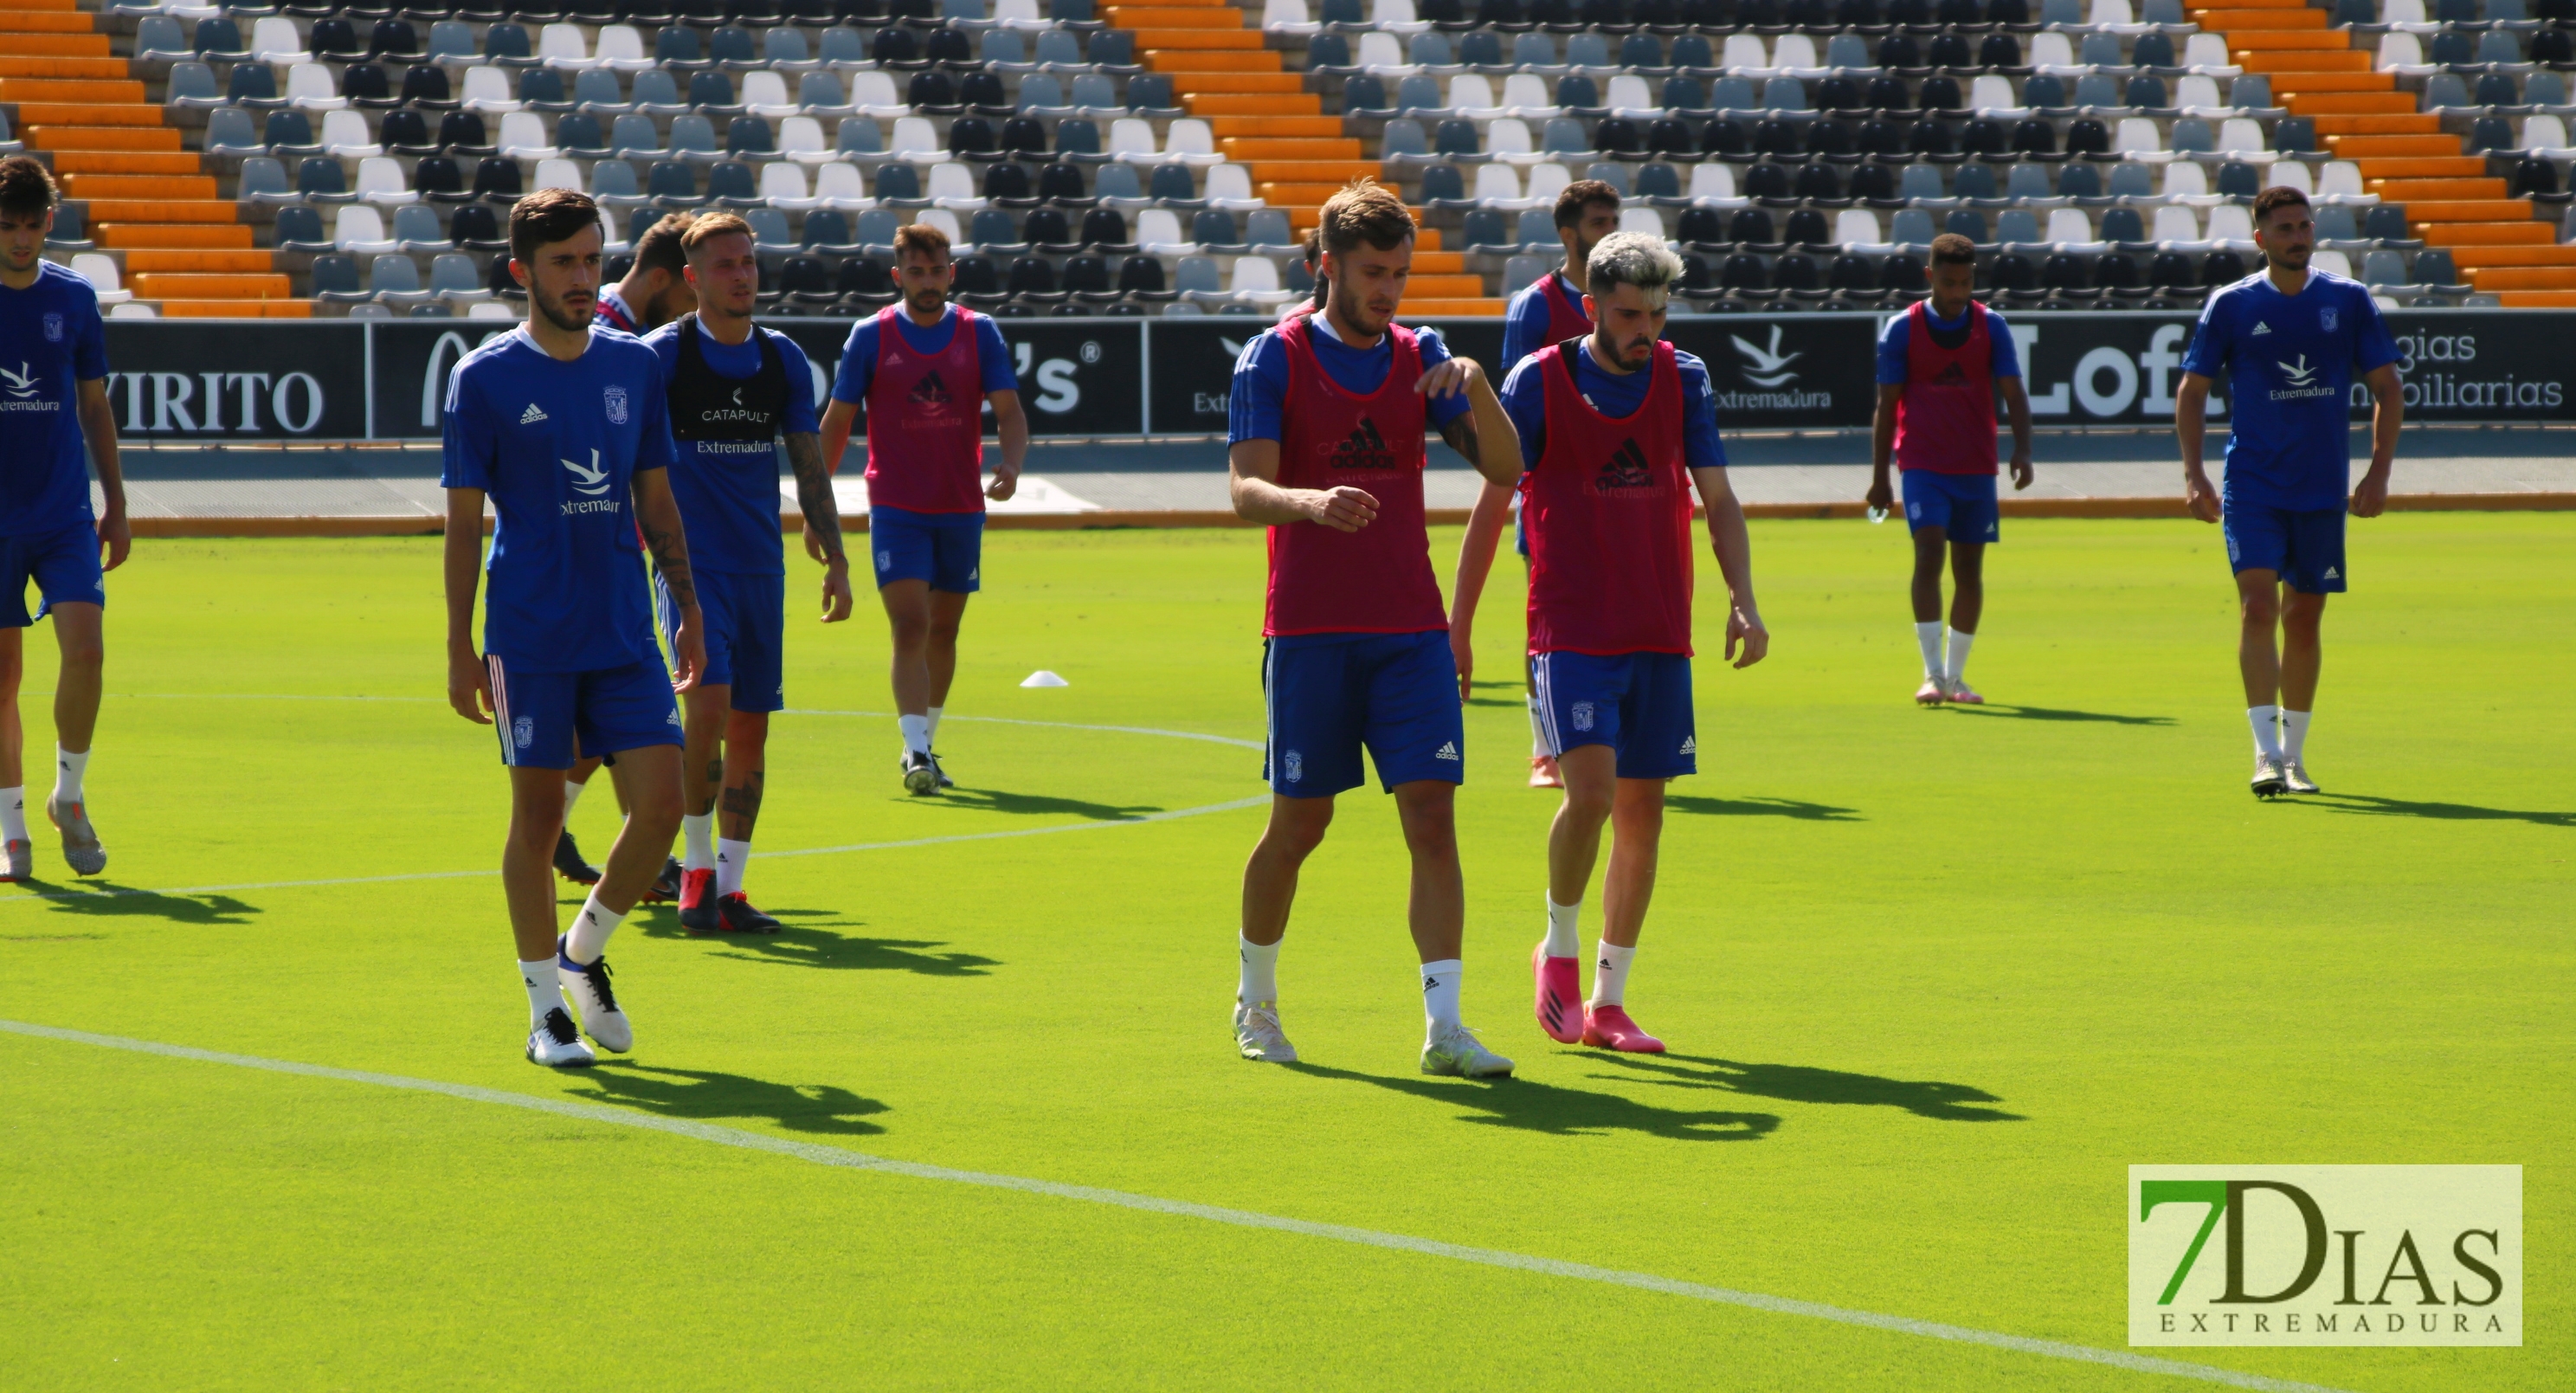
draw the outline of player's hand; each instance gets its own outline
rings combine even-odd
[[[2375,518],[2385,511],[2388,489],[2388,480],[2385,473],[2375,469],[2367,472],[2350,496],[2349,509],[2352,516],[2363,518]]]
[[[103,569],[111,571],[123,564],[129,557],[132,536],[129,520],[121,511],[99,519],[96,529],[104,552]]]
[[[2027,451],[2018,450],[2011,456],[2010,469],[2015,491],[2026,489],[2033,482],[2034,472],[2031,458]]]
[[[1021,471],[1006,461],[996,468],[994,479],[985,491],[987,498],[993,501],[1007,501],[1015,495]]]
[[[1457,671],[1460,698],[1463,706],[1472,699],[1473,648],[1471,632],[1465,627],[1453,624],[1449,631],[1449,643]]]
[[[682,610],[672,643],[675,668],[672,689],[675,693],[684,693],[696,688],[706,664],[702,613],[693,603]]]
[[[1481,375],[1481,369],[1475,361],[1461,357],[1452,357],[1430,368],[1415,383],[1416,392],[1428,398],[1464,394]]]
[[[492,724],[494,708],[489,683],[489,672],[482,658],[468,645],[451,646],[448,667],[448,700],[458,715],[479,724]]]
[[[852,613],[854,600],[848,572],[848,564],[845,556],[829,560],[822,588],[823,611],[820,622],[835,623],[848,619]]]
[[[1373,521],[1378,514],[1379,503],[1373,496],[1356,487],[1342,486],[1313,493],[1308,500],[1308,509],[1311,520],[1345,533],[1355,533]]]
[[[1893,513],[1895,506],[1894,489],[1886,477],[1875,477],[1865,496],[1865,505],[1882,513]]]
[[[2205,523],[2217,523],[2221,516],[2221,500],[2203,472],[2194,470],[2187,477],[2186,506],[2192,517]]]
[[[1767,656],[1769,637],[1767,630],[1757,612],[1746,606],[1731,606],[1726,633],[1725,657],[1733,660],[1732,666],[1739,669],[1751,666]],[[1742,651],[1740,658],[1737,651],[1740,643]]]

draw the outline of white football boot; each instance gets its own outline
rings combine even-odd
[[[542,1021],[532,1028],[527,1040],[526,1056],[531,1062],[553,1068],[587,1067],[596,1063],[596,1055],[580,1038],[567,1011],[559,1006],[548,1011]]]
[[[2255,758],[2254,772],[2250,784],[2252,793],[2259,798],[2268,800],[2279,797],[2287,787],[2283,760],[2280,756],[2267,753],[2258,753]]]
[[[1298,1060],[1297,1052],[1285,1036],[1279,1020],[1276,1002],[1238,1003],[1233,1011],[1233,1029],[1239,1051],[1243,1058],[1257,1062],[1294,1063]]]
[[[2302,760],[2289,757],[2283,765],[2284,792],[2295,795],[2311,795],[2320,793],[2321,789],[2306,772]]]
[[[580,1013],[584,1031],[599,1045],[620,1054],[631,1050],[633,1043],[632,1025],[617,1003],[604,957],[584,967],[573,966],[565,955],[564,938],[558,937],[558,970],[561,986]]]
[[[1475,1078],[1509,1077],[1515,1067],[1513,1061],[1486,1049],[1473,1031],[1461,1025],[1441,1029],[1427,1040],[1421,1056],[1420,1070],[1423,1074]]]

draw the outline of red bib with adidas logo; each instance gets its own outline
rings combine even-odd
[[[1530,545],[1529,652],[1566,651],[1604,656],[1640,652],[1690,653],[1692,577],[1690,481],[1685,460],[1683,402],[1675,351],[1670,342],[1656,342],[1648,392],[1633,415],[1616,419],[1597,412],[1578,390],[1568,354],[1585,352],[1582,340],[1568,340],[1533,353],[1546,393],[1545,449],[1536,467],[1522,477],[1523,505]]]
[[[896,324],[903,307],[887,306],[878,317],[878,359],[867,395],[867,480],[870,503],[926,513],[984,512],[981,472],[983,394],[975,313],[956,307],[948,343],[935,354],[918,354]]]
[[[1946,345],[1933,336],[1928,302],[1916,302],[1906,313],[1908,327],[1907,378],[1898,401],[1892,459],[1900,471],[1920,470],[1948,475],[1993,475],[1998,473],[1996,414],[1993,391],[1991,327],[1984,307],[1970,301],[1968,323],[1958,341]]]
[[[1278,484],[1286,488],[1326,490],[1343,485],[1358,488],[1378,501],[1376,519],[1353,534],[1317,523],[1302,522],[1269,528],[1269,581],[1264,632],[1267,637],[1319,633],[1410,633],[1446,629],[1445,611],[1429,557],[1423,493],[1425,401],[1413,388],[1424,370],[1414,333],[1391,324],[1392,358],[1385,380],[1373,395],[1355,395],[1334,382],[1314,356],[1312,317],[1300,316],[1275,330],[1287,349],[1289,379],[1282,421]]]

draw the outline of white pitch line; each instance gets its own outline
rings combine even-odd
[[[879,1172],[914,1179],[997,1189],[1336,1241],[1549,1276],[1630,1288],[1683,1298],[1974,1346],[2272,1393],[2340,1393],[2331,1388],[2167,1359],[1894,1316],[1511,1252],[1094,1187],[901,1161],[700,1122],[475,1086],[248,1056],[0,1019],[0,1031],[64,1042],[263,1071],[428,1093],[634,1129],[657,1131],[719,1145],[792,1157],[821,1165]]]

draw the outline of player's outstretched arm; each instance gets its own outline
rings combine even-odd
[[[1737,668],[1748,667],[1767,656],[1769,637],[1754,596],[1750,560],[1749,534],[1741,502],[1733,493],[1725,467],[1692,468],[1691,475],[1703,502],[1712,548],[1730,597],[1725,654]]]
[[[94,461],[105,504],[97,521],[97,533],[105,549],[104,570],[115,570],[130,554],[131,536],[113,408],[107,394],[105,377],[80,381],[77,385],[77,408],[83,433]]]
[[[826,466],[818,434],[795,431],[785,436],[786,450],[795,480],[807,547],[827,567],[822,589],[823,623],[839,622],[848,619],[854,604],[848,573],[848,565],[830,469]]]
[[[2018,376],[2004,376],[1997,379],[1997,385],[2003,395],[2014,442],[2010,468],[2016,491],[2027,488],[2033,481],[2031,413],[2023,379]]]
[[[826,477],[836,476],[854,428],[858,406],[835,398],[829,400],[821,417],[818,441]],[[821,536],[809,526],[803,534],[804,545],[810,557],[820,563],[828,559]]]
[[[2363,377],[2373,397],[2373,445],[2370,465],[2350,496],[2349,510],[2353,516],[2368,518],[2380,515],[2385,509],[2395,449],[2403,417],[2402,388],[2394,362],[2377,368]]]
[[[636,473],[631,489],[646,547],[678,613],[673,644],[674,692],[693,690],[705,666],[704,631],[679,510],[669,484],[667,469],[655,468]]]
[[[2184,372],[2176,392],[2175,429],[2185,474],[2187,508],[2193,517],[2209,524],[2219,521],[2221,502],[2204,469],[2205,407],[2212,379],[2196,373]]]
[[[1003,459],[995,472],[994,482],[986,489],[986,496],[993,501],[1005,501],[1014,496],[1031,437],[1026,417],[1015,389],[989,392],[986,398],[993,408]]]
[[[1872,459],[1872,477],[1865,499],[1866,506],[1882,513],[1894,511],[1894,495],[1891,479],[1892,452],[1897,422],[1897,409],[1903,393],[1903,384],[1882,384],[1878,388],[1876,410],[1873,423]]]
[[[443,570],[447,615],[448,699],[458,715],[480,724],[492,723],[489,675],[473,642],[473,618],[480,577],[485,491],[473,488],[449,488],[443,544]]]
[[[1483,483],[1467,524],[1453,584],[1449,625],[1450,643],[1458,672],[1462,701],[1471,699],[1473,662],[1472,625],[1496,553],[1501,532],[1508,523],[1513,490],[1489,481]]]
[[[1277,484],[1279,441],[1266,439],[1249,439],[1236,442],[1229,450],[1230,496],[1235,513],[1247,521],[1274,526],[1312,521],[1342,532],[1357,532],[1376,518],[1378,505],[1376,498],[1355,487],[1343,486],[1327,490],[1288,489]]]

